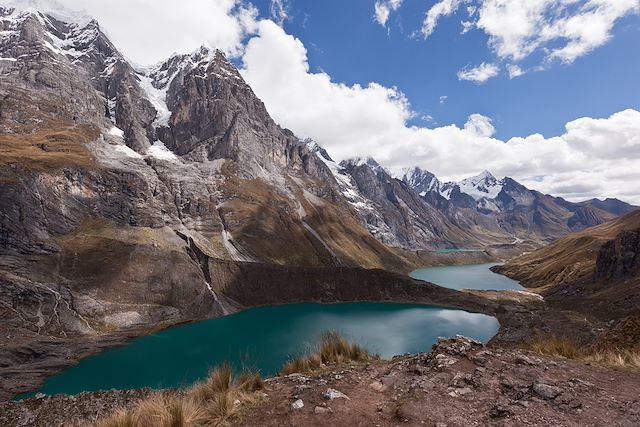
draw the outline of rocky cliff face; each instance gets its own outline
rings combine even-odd
[[[0,276],[3,315],[24,334],[60,336],[78,334],[101,335],[107,331],[173,323],[223,314],[235,306],[218,291],[208,269],[208,259],[308,266],[356,265],[401,270],[407,268],[407,260],[375,239],[362,225],[354,209],[343,197],[327,166],[308,145],[274,123],[263,106],[222,53],[204,48],[189,55],[176,56],[151,70],[135,70],[106,38],[96,22],[66,23],[40,13],[1,9],[0,74],[0,151]]]
[[[616,238],[605,243],[600,248],[596,262],[596,277],[601,278],[613,278],[636,277],[640,276],[640,230],[629,230],[621,232]]]

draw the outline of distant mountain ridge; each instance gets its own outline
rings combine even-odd
[[[542,241],[547,241],[551,238],[557,238],[564,234],[600,224],[633,211],[636,207],[616,199],[600,200],[596,199],[575,203],[567,201],[559,197],[550,196],[527,188],[513,179],[508,177],[499,180],[486,170],[476,176],[465,179],[459,182],[440,182],[434,174],[416,167],[406,172],[402,180],[421,196],[424,200],[446,212],[453,218],[463,212],[472,217],[477,213],[487,216],[495,216],[498,226],[505,225],[506,229],[515,234],[532,232],[539,235]]]

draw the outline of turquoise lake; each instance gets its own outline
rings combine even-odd
[[[500,274],[493,273],[489,268],[499,264],[491,263],[487,264],[483,264],[452,266],[432,267],[418,269],[409,274],[412,278],[428,281],[441,286],[456,289],[493,290],[525,290],[518,282]]]
[[[287,360],[310,352],[317,343],[322,332],[330,330],[340,331],[347,338],[386,358],[399,354],[428,351],[439,336],[450,336],[461,334],[486,342],[497,333],[499,325],[496,319],[486,315],[423,305],[375,303],[323,304],[301,304],[274,306],[251,309],[232,315],[173,328],[133,340],[127,346],[107,351],[81,361],[78,365],[48,379],[40,392],[47,394],[65,393],[74,394],[84,391],[149,387],[156,388],[185,386],[205,377],[211,367],[228,360],[237,368],[248,367],[260,370],[263,375],[276,374]]]

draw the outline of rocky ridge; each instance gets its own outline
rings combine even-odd
[[[579,203],[572,203],[558,197],[553,197],[527,188],[508,176],[499,180],[487,171],[459,182],[441,182],[431,173],[416,167],[406,172],[402,180],[423,198],[427,203],[445,213],[448,220],[466,230],[475,230],[476,234],[494,235],[495,236],[506,235],[519,242],[527,240],[543,243],[548,243],[569,233],[604,223],[617,217],[633,211],[635,207],[615,199],[600,200],[594,199]]]

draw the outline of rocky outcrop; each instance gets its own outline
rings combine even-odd
[[[615,239],[609,241],[602,245],[598,253],[596,264],[596,278],[613,279],[627,277],[636,277],[640,276],[640,229],[624,231],[617,235]]]
[[[631,426],[640,421],[640,415],[634,407],[635,395],[628,387],[635,387],[640,380],[638,374],[613,373],[572,361],[542,356],[528,352],[490,348],[463,336],[441,340],[427,353],[395,357],[390,361],[375,361],[364,366],[356,364],[349,366],[328,367],[317,372],[296,374],[267,381],[265,392],[270,396],[243,415],[243,425],[255,426],[334,424],[343,425],[358,423],[377,425],[466,425],[471,424],[501,426],[506,424],[523,425],[539,425],[549,421],[568,426],[599,425],[613,422],[621,426]],[[606,411],[601,395],[613,396],[617,403]],[[292,411],[287,408],[295,400],[304,402],[297,411]],[[330,400],[329,393],[346,397]],[[260,415],[267,412],[273,415],[268,420]],[[613,384],[612,379],[625,385],[621,388]]]

